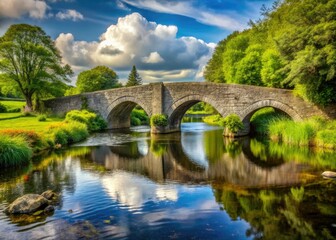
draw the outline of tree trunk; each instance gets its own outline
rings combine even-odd
[[[25,112],[32,112],[33,110],[33,106],[32,97],[30,96],[25,96],[26,100],[26,105],[24,109]]]

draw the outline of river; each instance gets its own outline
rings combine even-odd
[[[222,129],[199,122],[182,123],[182,133],[163,135],[150,135],[148,126],[133,128],[128,131],[96,133],[86,141],[66,149],[41,154],[35,157],[32,164],[26,168],[9,171],[0,171],[0,239],[336,239],[336,181],[322,178],[321,173],[326,170],[336,170],[336,153],[332,152],[284,146],[260,139],[246,138],[231,140],[222,137]],[[41,193],[49,188],[61,194],[60,201],[53,215],[49,216],[8,216],[3,213],[4,208],[18,197],[28,193]]]

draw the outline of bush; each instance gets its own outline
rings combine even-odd
[[[137,126],[141,125],[141,120],[138,118],[134,116],[131,116],[130,120],[131,118],[131,126]]]
[[[47,120],[47,116],[45,115],[39,115],[37,118],[38,121],[41,122],[45,122]]]
[[[230,114],[224,118],[222,122],[224,127],[228,129],[229,131],[233,133],[237,133],[238,131],[243,129],[244,127],[244,126],[238,115],[234,114]]]
[[[102,117],[96,114],[97,113],[90,112],[87,110],[71,110],[73,111],[69,111],[66,115],[66,121],[71,122],[71,121],[75,121],[86,124],[88,128],[89,131],[97,131],[105,129],[107,126],[106,122],[105,121]]]
[[[14,113],[21,112],[21,109],[19,108],[11,108],[13,109],[8,109],[7,112],[10,113]]]
[[[29,146],[33,148],[38,147],[42,147],[43,145],[43,141],[41,135],[31,130],[26,130],[8,129],[3,129],[5,130],[0,130],[0,135],[5,135],[11,137],[20,137],[24,139],[29,145]]]
[[[7,111],[7,110],[6,106],[1,103],[0,104],[0,113],[6,113]]]
[[[49,131],[53,136],[53,140],[55,144],[67,145],[68,144],[78,142],[83,140],[87,138],[89,135],[87,127],[88,126],[83,123],[77,122],[73,121],[73,122],[54,124],[49,127]]]
[[[25,139],[21,137],[13,137],[5,135],[0,135],[0,166],[3,167],[17,167],[28,164],[32,155],[32,150],[29,146]]]
[[[150,122],[151,126],[153,126],[164,127],[168,125],[168,119],[167,115],[161,114],[156,114],[151,117]]]

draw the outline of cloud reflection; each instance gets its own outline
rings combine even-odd
[[[171,201],[176,202],[178,198],[178,192],[175,186],[167,185],[160,185],[153,182],[145,178],[138,175],[127,172],[121,171],[117,171],[111,175],[102,177],[102,185],[106,192],[113,200],[117,201],[121,204],[126,206],[133,210],[137,210],[142,208],[145,203],[151,201],[157,202],[162,201]]]

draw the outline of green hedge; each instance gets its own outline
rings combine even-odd
[[[151,126],[153,126],[164,127],[168,125],[168,119],[167,115],[161,114],[156,114],[151,117],[150,122]]]

